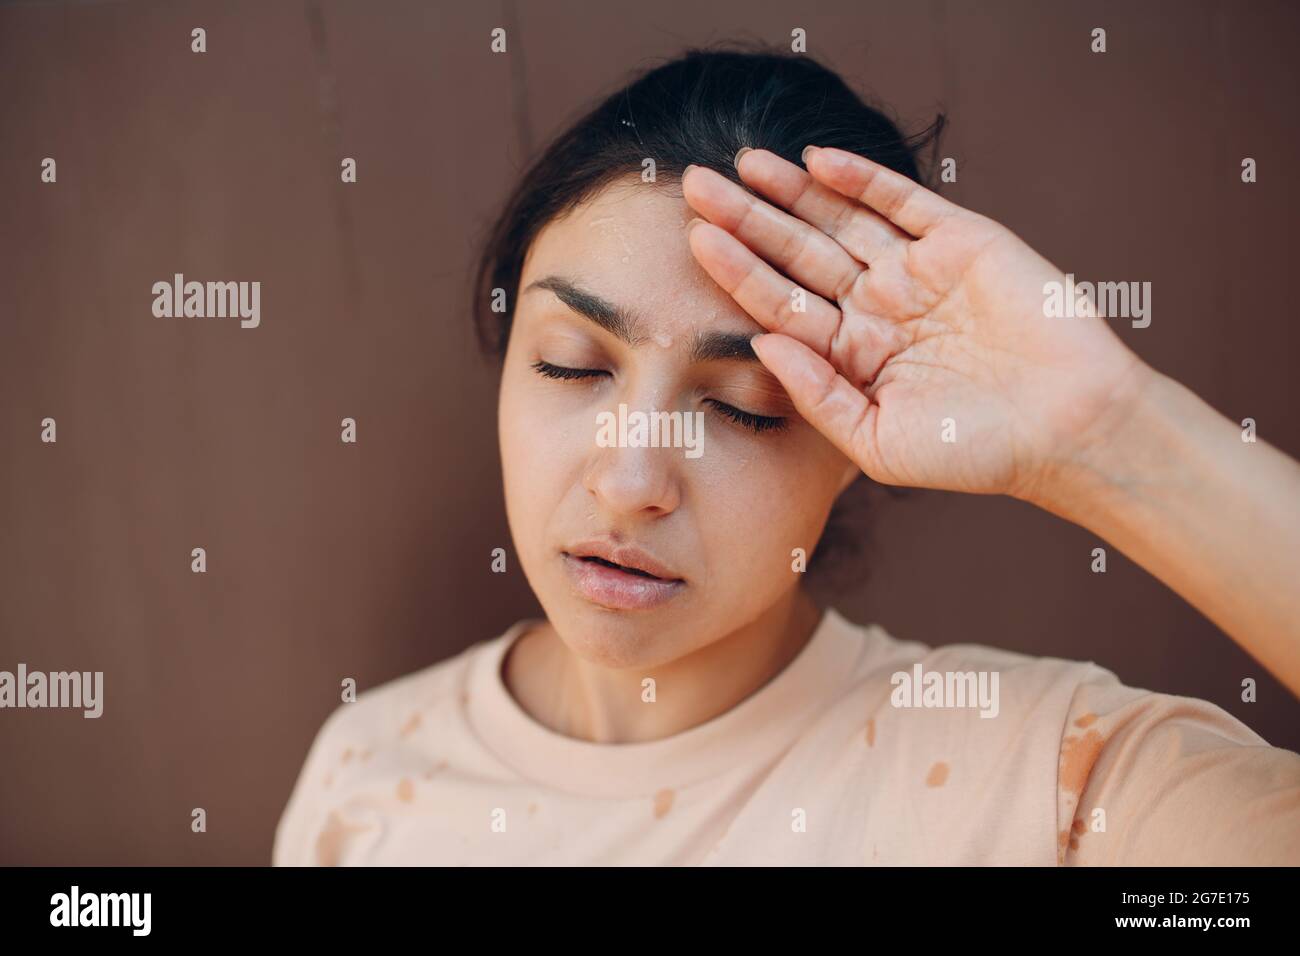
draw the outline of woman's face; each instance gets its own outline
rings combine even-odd
[[[684,201],[631,177],[612,185],[562,219],[550,222],[532,243],[524,265],[500,390],[499,429],[508,519],[522,568],[551,623],[569,648],[587,660],[613,667],[654,666],[682,657],[760,619],[798,584],[794,548],[811,556],[835,498],[855,471],[848,459],[798,416],[782,388],[754,357],[747,340],[763,330],[698,266],[688,247],[685,225],[693,215]]]

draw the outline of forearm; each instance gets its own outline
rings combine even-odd
[[[1177,381],[1146,368],[1135,400],[1093,445],[1058,466],[1035,503],[1094,532],[1130,557],[1202,612],[1300,697],[1300,478],[1300,465],[1264,441],[1243,442],[1241,427],[1223,417]]]

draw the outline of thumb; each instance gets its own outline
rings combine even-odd
[[[847,456],[868,474],[867,451],[872,447],[870,438],[877,410],[863,393],[856,389],[827,361],[800,341],[784,334],[759,334],[751,340],[751,346],[763,364],[780,382],[801,415]]]

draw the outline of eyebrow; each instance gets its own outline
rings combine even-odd
[[[645,336],[639,332],[637,319],[634,313],[618,306],[560,276],[552,275],[534,281],[525,288],[525,293],[533,289],[549,290],[571,309],[628,344],[635,346],[645,341]],[[752,334],[696,331],[691,350],[691,360],[696,363],[722,360],[759,361],[750,344]]]
[[[574,311],[593,322],[629,345],[635,345],[644,340],[637,332],[637,321],[633,314],[576,285],[571,281],[559,276],[552,275],[534,281],[525,289],[525,293],[535,288],[549,290]]]
[[[718,332],[697,332],[692,346],[691,357],[693,362],[702,362],[720,360],[737,360],[755,362],[759,360],[750,343],[754,334]]]

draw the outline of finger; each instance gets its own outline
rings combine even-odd
[[[870,474],[874,445],[871,436],[877,409],[862,392],[856,389],[823,358],[798,341],[787,336],[767,334],[755,337],[750,344],[766,368],[780,381],[801,416],[816,428],[847,456]]]
[[[792,336],[819,353],[828,356],[841,319],[840,311],[815,293],[805,289],[778,273],[746,245],[723,228],[701,220],[690,228],[688,240],[692,253],[703,268],[741,307],[766,329]],[[796,310],[801,303],[804,311]]]
[[[744,152],[736,168],[746,184],[792,214],[829,236],[857,260],[869,265],[888,253],[901,251],[912,238],[878,213],[820,183],[802,168],[765,149],[751,149]]]
[[[963,210],[900,173],[853,153],[833,147],[816,147],[806,152],[805,163],[810,174],[818,181],[844,196],[860,201],[915,237],[922,238],[946,219]]]
[[[684,176],[682,182],[684,199],[704,218],[729,232],[763,258],[806,288],[835,301],[847,294],[864,267],[830,237],[802,220],[776,208],[715,171],[706,167],[695,167]]]

